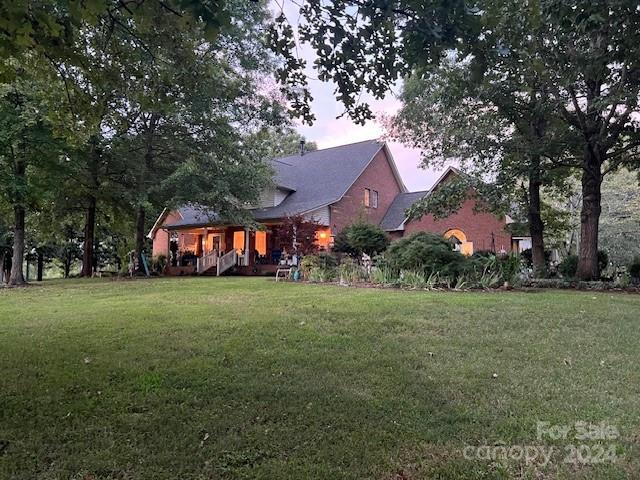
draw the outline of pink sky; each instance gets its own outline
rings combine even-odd
[[[357,125],[346,116],[336,118],[343,113],[344,108],[335,98],[333,92],[335,86],[331,83],[325,83],[315,80],[316,74],[312,69],[308,67],[309,84],[314,101],[311,106],[316,119],[314,125],[310,126],[298,124],[296,129],[306,137],[308,141],[314,141],[321,149],[380,137],[384,135],[384,130],[380,121],[370,121],[364,125]],[[426,170],[419,168],[420,160],[420,152],[396,142],[389,142],[389,147],[405,184],[410,191],[424,190],[429,188],[439,177],[439,172],[432,170]],[[386,98],[382,100],[369,99],[369,103],[376,115],[391,115],[399,109],[400,103],[393,92],[389,92]],[[284,0],[285,10],[293,27],[298,16],[297,7],[291,2]],[[299,46],[298,50],[301,56],[307,60],[307,65],[312,65],[314,57],[308,46]],[[279,13],[280,8],[273,2],[273,11]]]
[[[308,141],[315,141],[319,149],[382,137],[384,133],[384,129],[380,121],[370,121],[364,125],[357,125],[346,116],[338,118],[342,111],[342,107],[333,96],[331,86],[325,84],[321,85],[311,84],[314,101],[312,107],[317,119],[313,126],[297,125],[298,131],[306,137]],[[419,167],[420,161],[420,152],[397,142],[387,142],[405,184],[409,191],[426,190],[437,180],[441,173],[434,170],[426,170]],[[391,93],[384,100],[371,102],[372,108],[376,115],[382,114],[390,115],[396,112],[399,107],[399,102]]]

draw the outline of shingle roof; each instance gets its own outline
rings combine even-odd
[[[339,201],[384,145],[384,143],[375,140],[368,141],[308,152],[303,155],[293,155],[272,160],[271,164],[275,171],[275,180],[276,185],[295,190],[279,205],[254,211],[255,218],[259,220],[278,218],[290,215],[305,213],[315,209]]]
[[[178,211],[182,219],[167,225],[173,227],[199,226],[212,224],[219,220],[218,214],[211,210],[205,210],[200,207],[192,205],[187,205],[179,208]]]
[[[277,206],[253,210],[256,220],[276,219],[291,215],[302,214],[336,202],[341,198],[383,147],[384,143],[377,140],[369,140],[361,142],[319,150],[273,159],[270,163],[274,171],[274,183],[279,187],[292,192]],[[214,212],[206,213],[196,206],[185,206],[178,209],[182,217],[180,221],[165,225],[170,227],[191,226],[200,226],[210,224],[219,217]]]
[[[429,191],[418,191],[420,192],[398,193],[394,199],[380,224],[381,228],[387,231],[391,231],[400,230],[406,217],[405,211],[417,201],[426,195]]]

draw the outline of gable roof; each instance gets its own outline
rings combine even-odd
[[[269,162],[274,171],[274,183],[280,189],[290,192],[279,205],[252,210],[255,220],[265,220],[276,219],[292,215],[304,214],[339,201],[360,176],[381,150],[385,152],[395,178],[401,191],[405,192],[406,190],[386,143],[374,139],[325,149],[306,152],[302,155],[298,154],[274,159]],[[204,226],[212,223],[219,217],[213,212],[205,212],[196,205],[186,205],[178,209],[182,219],[165,226],[171,227]],[[160,226],[167,212],[163,213],[149,233],[150,238]]]
[[[397,194],[387,211],[380,224],[381,228],[387,231],[401,230],[406,219],[405,211],[416,202],[428,194],[430,191],[421,191],[417,192],[401,193]]]
[[[166,226],[178,227],[201,226],[208,225],[215,221],[219,220],[219,216],[211,210],[207,211],[197,206],[191,205],[186,205],[174,210],[179,213],[180,219],[169,224]],[[160,216],[151,230],[148,236],[151,237],[157,228],[159,228],[166,217],[171,212],[165,209]]]
[[[345,145],[288,156],[272,160],[271,164],[275,172],[274,181],[278,187],[290,189],[292,193],[286,197],[284,201],[277,206],[254,210],[254,215],[257,220],[273,219],[298,214],[303,214],[339,201],[380,151],[384,149],[401,191],[406,191],[386,144],[377,140],[368,140],[361,142]]]
[[[427,196],[436,189],[438,185],[444,181],[450,174],[460,175],[464,175],[456,168],[449,165],[429,190],[414,192],[408,192],[399,193],[394,199],[380,224],[381,228],[387,231],[395,231],[404,229],[404,225],[407,220],[406,210],[423,197]]]

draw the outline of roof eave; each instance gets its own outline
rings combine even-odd
[[[147,235],[147,238],[152,239],[155,234],[155,233],[159,228],[161,226],[161,222],[165,219],[168,212],[167,213],[167,208],[165,207],[159,216],[151,229]]]
[[[382,147],[384,150],[386,155],[393,174],[399,186],[402,193],[407,193],[408,190],[403,181],[397,168],[395,161],[391,152],[386,142],[384,142]]]

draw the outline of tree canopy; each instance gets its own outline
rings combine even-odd
[[[225,2],[180,0],[123,2],[119,1],[74,2],[42,0],[35,2],[2,2],[0,24],[3,102],[0,122],[28,129],[30,149],[42,147],[42,154],[11,155],[21,144],[8,138],[14,130],[6,129],[1,160],[8,187],[4,200],[23,209],[12,223],[14,227],[14,267],[21,272],[25,241],[35,245],[56,244],[49,250],[60,257],[67,275],[69,259],[77,255],[78,241],[82,246],[82,274],[89,276],[102,260],[122,262],[122,257],[133,248],[139,255],[146,247],[146,236],[151,220],[164,208],[192,202],[225,218],[246,222],[245,204],[253,203],[272,176],[259,146],[251,138],[261,131],[288,123],[280,100],[259,85],[260,77],[272,74],[275,63],[263,40],[269,14],[265,3],[232,0]],[[8,103],[13,93],[27,87],[33,89],[39,105],[33,108],[25,103],[19,112]],[[55,176],[37,172],[48,158],[61,165]],[[60,231],[54,233],[40,218],[56,219]],[[26,120],[17,124],[11,115]]]
[[[430,98],[428,114],[438,113],[440,120],[452,121],[453,139],[436,146],[451,147],[462,137],[465,153],[473,150],[472,162],[496,154],[507,160],[524,148],[529,161],[500,163],[500,172],[511,177],[514,166],[527,175],[534,195],[553,169],[552,182],[579,173],[582,187],[581,225],[578,276],[586,280],[598,277],[597,252],[601,194],[600,187],[604,175],[623,165],[633,169],[639,166],[640,140],[638,97],[640,93],[640,13],[635,2],[628,0],[586,2],[578,0],[542,0],[524,3],[517,0],[490,0],[475,2],[472,7],[462,1],[342,1],[328,4],[317,2],[300,7],[299,40],[310,45],[316,55],[314,66],[320,80],[336,83],[336,98],[344,104],[346,112],[358,123],[371,118],[369,106],[358,101],[363,92],[380,99],[401,76],[417,78],[415,86],[435,91],[420,81],[433,81],[442,86],[435,102]],[[303,63],[295,55],[294,29],[281,14],[272,28],[270,46],[284,58],[280,76],[295,114],[312,122]],[[541,231],[539,201],[530,197],[532,220]],[[464,128],[470,117],[492,135],[480,136],[477,129]],[[452,58],[463,65],[463,69],[442,70]],[[453,99],[463,100],[452,113],[445,106]],[[446,123],[435,123],[435,128],[446,128]],[[558,176],[555,167],[566,167]],[[417,135],[417,144],[426,138]],[[503,137],[513,141],[505,144]]]

